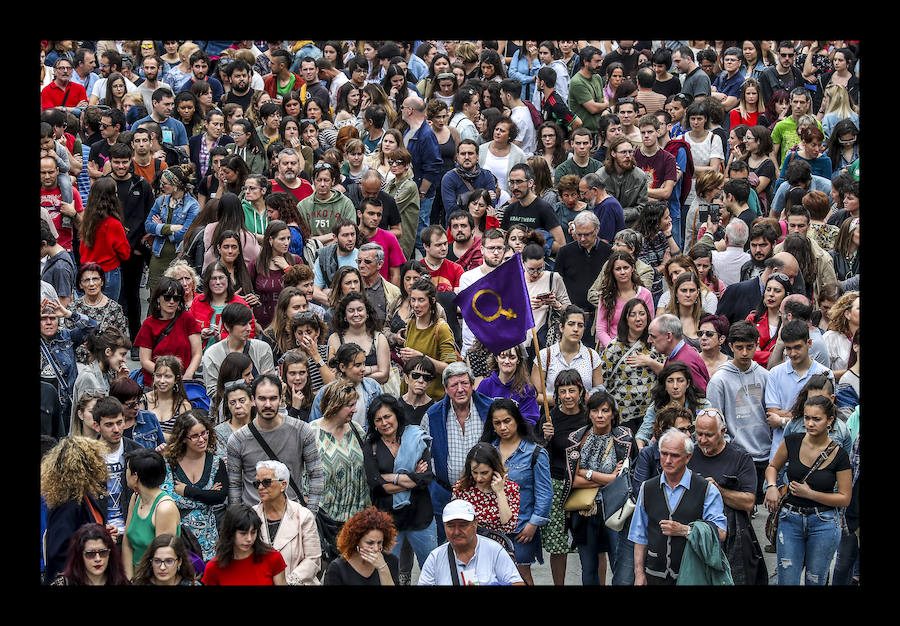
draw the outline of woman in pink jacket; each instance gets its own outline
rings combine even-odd
[[[635,270],[635,259],[628,252],[616,251],[611,254],[604,266],[600,290],[600,298],[597,306],[596,325],[597,350],[601,352],[616,336],[619,319],[626,303],[633,298],[639,298],[647,304],[651,319],[655,314],[652,293],[642,285],[639,274]]]

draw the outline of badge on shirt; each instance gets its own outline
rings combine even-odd
[[[173,144],[173,132],[171,129],[163,128],[162,129],[163,142]]]

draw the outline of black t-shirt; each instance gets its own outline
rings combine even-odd
[[[755,465],[749,454],[738,444],[732,442],[727,444],[719,454],[711,457],[705,456],[697,445],[688,465],[690,470],[705,478],[712,477],[722,488],[748,493],[756,494],[757,484],[757,477]]]
[[[109,158],[109,153],[111,146],[106,139],[102,141],[99,141],[91,145],[89,156],[89,160],[95,163],[98,169],[102,169]]]
[[[406,402],[401,396],[398,400],[400,404],[406,411],[406,419],[409,424],[419,425],[428,409],[434,404],[433,399],[426,404],[416,407],[414,407]]]
[[[222,104],[233,103],[240,105],[245,113],[250,109],[250,104],[254,91],[251,87],[244,96],[239,96],[233,91],[228,92],[223,98]]]
[[[567,472],[567,465],[565,451],[571,444],[568,438],[571,433],[591,423],[586,412],[575,415],[568,415],[561,412],[557,406],[551,409],[551,419],[554,429],[554,434],[546,446],[550,459],[550,474],[552,479],[565,480]],[[535,431],[541,438],[543,435],[542,427],[546,419],[542,417]]]
[[[615,50],[606,55],[603,59],[601,67],[604,76],[606,76],[608,66],[615,61],[623,64],[625,76],[633,76],[637,67],[638,53],[634,48],[630,48],[629,54],[625,55],[619,50]]]
[[[849,457],[845,450],[838,445],[836,457],[832,459],[813,473],[806,482],[813,491],[832,493],[837,483],[837,472],[851,469]],[[806,433],[795,433],[786,436],[784,440],[788,455],[787,476],[788,481],[801,481],[809,471],[810,467],[803,464],[798,457],[802,441]],[[785,502],[800,507],[824,507],[820,503],[807,499],[789,495]]]
[[[208,198],[214,198],[218,189],[220,180],[215,175],[209,174],[201,179],[197,189],[198,195],[202,195]]]
[[[351,585],[359,585],[380,586],[379,572],[375,570],[369,578],[362,577],[342,556],[330,563],[324,578],[324,585],[328,586]],[[390,572],[395,585],[399,584],[399,561],[397,556],[387,553],[384,558]]]
[[[540,228],[547,231],[559,225],[556,215],[551,205],[537,196],[528,206],[521,205],[518,201],[512,202],[506,207],[501,225],[504,230],[508,230],[511,225],[520,223],[533,229]]]
[[[652,91],[663,95],[667,97],[681,92],[681,83],[677,77],[674,76],[670,79],[663,82],[655,79],[653,84]]]

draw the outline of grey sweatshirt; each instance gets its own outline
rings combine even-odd
[[[769,372],[754,361],[746,372],[742,372],[731,360],[719,367],[708,383],[706,395],[712,407],[721,409],[726,419],[727,433],[731,439],[745,448],[755,461],[768,460],[772,438],[772,431],[766,422],[765,393]]]

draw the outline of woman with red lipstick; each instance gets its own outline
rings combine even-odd
[[[54,586],[79,585],[128,585],[129,583],[123,568],[120,550],[103,526],[96,523],[87,523],[80,527],[72,536],[69,546],[68,558],[65,570],[50,584]]]
[[[782,323],[780,310],[781,304],[785,297],[791,293],[792,286],[788,277],[781,273],[774,273],[767,279],[761,300],[756,309],[747,316],[746,320],[754,324],[759,332],[759,346],[753,358],[758,363],[766,368],[769,357],[778,337]]]

